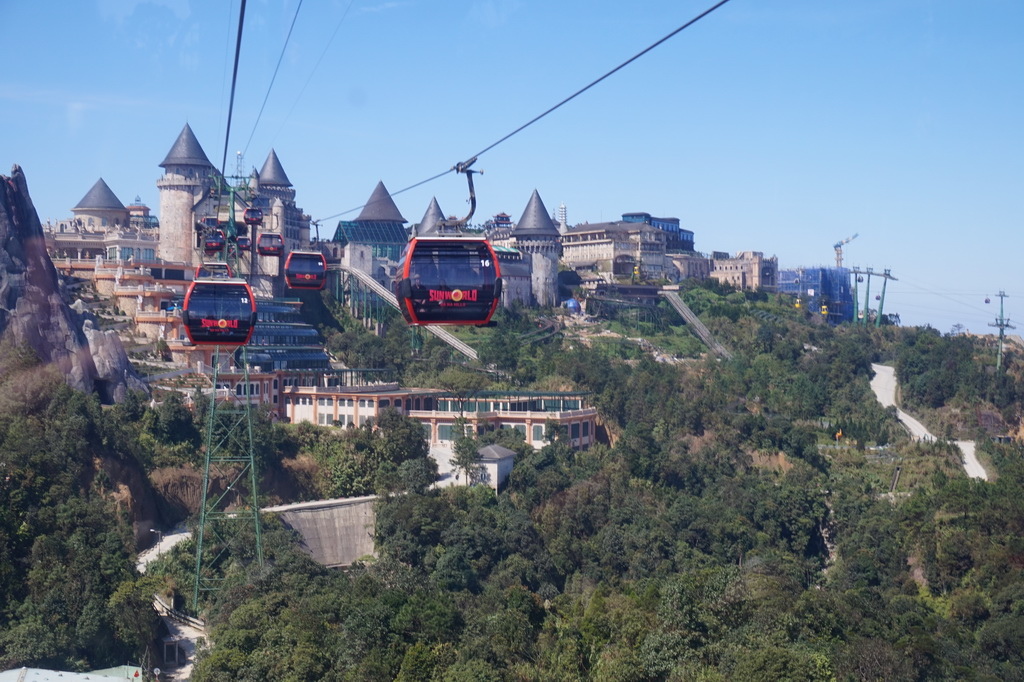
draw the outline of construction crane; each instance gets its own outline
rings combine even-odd
[[[836,243],[834,245],[836,256],[836,267],[840,269],[843,265],[843,246],[859,236],[856,232],[855,234]]]

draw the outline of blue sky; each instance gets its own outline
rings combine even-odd
[[[985,333],[998,313],[996,292],[1007,291],[1006,315],[1024,319],[1024,279],[1020,263],[1024,248],[1024,4],[1016,0],[734,0],[478,159],[477,220],[505,211],[518,220],[534,188],[551,211],[565,203],[570,223],[608,221],[633,210],[680,218],[702,252],[754,250],[778,256],[781,267],[833,265],[835,241],[859,233],[845,249],[845,265],[893,271],[885,306],[906,324],[929,324],[946,333],[956,324]],[[258,121],[298,0],[249,0],[227,163],[231,173],[240,150],[245,170],[261,166],[273,147],[297,190],[297,203],[332,232],[339,214],[361,206],[381,179],[393,194],[469,158],[708,8],[712,0],[562,0],[305,0],[264,110]],[[19,163],[24,169],[41,220],[64,218],[100,176],[126,204],[137,196],[157,211],[159,165],[187,121],[215,165],[221,166],[239,1],[103,0],[51,3],[0,0],[0,39],[8,61],[0,76],[0,173]],[[451,174],[394,197],[407,220],[419,221],[433,196],[449,215],[466,213],[465,179]]]

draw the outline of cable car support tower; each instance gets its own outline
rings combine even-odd
[[[213,345],[210,375],[211,389],[205,424],[202,496],[196,533],[196,553],[192,607],[199,612],[201,594],[219,590],[229,580],[236,580],[239,573],[247,574],[244,580],[261,571],[263,564],[262,532],[259,514],[258,479],[255,450],[253,385],[251,381],[247,345]],[[223,250],[218,256],[234,267],[236,277],[246,278],[239,262],[243,255],[237,248],[238,224],[235,219],[235,195],[249,196],[244,177],[230,178],[243,186],[235,187],[225,177],[220,191],[229,200]],[[235,391],[219,387],[223,365],[234,365],[240,369],[230,374],[240,377]],[[253,274],[255,247],[250,247],[248,275]],[[248,221],[252,237],[262,222]]]
[[[1000,299],[1000,309],[999,316],[994,323],[989,323],[989,326],[998,328],[999,332],[996,371],[1000,371],[1003,354],[1005,331],[1007,329],[1016,329],[1010,324],[1010,320],[1004,317],[1004,300],[1007,296],[1004,291],[1000,291],[997,295]]]

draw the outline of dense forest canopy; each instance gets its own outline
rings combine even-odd
[[[322,568],[298,550],[296,538],[268,514],[264,534],[267,569],[259,575],[228,572],[228,586],[202,603],[183,605],[209,619],[211,644],[199,657],[193,679],[292,680],[826,680],[1023,679],[1024,664],[1024,448],[992,439],[1020,429],[1024,386],[1019,355],[1010,351],[996,372],[994,347],[983,338],[943,335],[930,329],[828,327],[764,295],[748,295],[712,287],[682,293],[734,357],[726,361],[676,348],[681,362],[658,362],[625,338],[608,342],[562,333],[537,338],[538,321],[524,311],[503,312],[497,328],[472,333],[490,372],[476,372],[428,341],[416,355],[406,327],[394,324],[380,342],[326,303],[318,313],[328,345],[351,365],[391,369],[404,385],[586,391],[610,442],[579,452],[556,427],[548,429],[546,446],[535,451],[513,430],[486,431],[455,443],[457,453],[497,442],[517,452],[509,484],[498,493],[481,486],[432,489],[433,469],[418,423],[393,412],[359,429],[260,423],[260,466],[268,491],[287,479],[294,499],[378,493],[375,559],[342,570]],[[132,568],[133,541],[103,462],[133,464],[153,479],[163,470],[198,466],[204,405],[193,411],[174,398],[154,407],[133,399],[108,410],[67,388],[30,358],[5,350],[0,379],[24,397],[0,410],[5,480],[0,494],[0,664],[88,667],[133,656],[141,661],[153,631],[146,594],[187,592],[193,544],[186,542],[140,577]],[[895,366],[904,404],[943,438],[934,443],[914,442],[868,389],[872,362]],[[945,438],[974,438],[992,480],[967,479],[958,452]],[[686,331],[634,321],[636,331],[661,344]],[[137,619],[114,618],[134,605]],[[165,502],[167,517],[183,513]]]

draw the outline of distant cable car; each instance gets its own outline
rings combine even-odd
[[[208,255],[212,255],[221,251],[225,244],[225,236],[223,231],[219,229],[208,231],[204,239],[204,252]]]
[[[441,238],[419,237],[409,241],[399,265],[399,278],[395,286],[400,309],[407,322],[414,325],[425,324],[484,325],[488,324],[500,300],[502,284],[498,262],[492,247],[485,239],[450,237]]]
[[[231,278],[227,279],[200,279],[192,281],[184,299],[182,318],[186,334],[194,345],[220,345],[239,346],[249,343],[256,321],[256,305],[252,290],[246,280]]]
[[[276,233],[263,233],[259,235],[257,242],[257,253],[262,256],[275,256],[279,257],[283,254],[284,248],[284,244],[282,236]]]
[[[207,261],[197,266],[194,275],[194,279],[212,278],[221,279],[230,278],[233,276],[232,271],[228,263],[221,261]]]
[[[250,250],[251,246],[251,239],[246,236],[239,236],[236,241],[237,247],[239,251],[246,252]]]
[[[288,256],[285,263],[284,270],[287,286],[292,289],[322,290],[325,286],[327,266],[326,261],[322,253],[305,251],[291,251]]]
[[[261,209],[253,207],[251,207],[244,210],[243,217],[244,222],[249,225],[254,226],[262,224],[263,220],[263,214]]]

